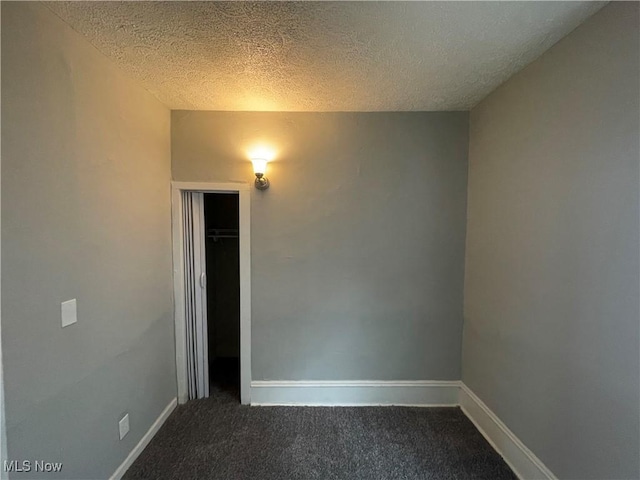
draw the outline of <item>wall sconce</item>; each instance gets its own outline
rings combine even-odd
[[[251,161],[252,161],[256,178],[255,183],[255,187],[260,190],[265,190],[269,188],[270,184],[269,180],[264,176],[266,170],[267,160],[263,158],[252,158]]]

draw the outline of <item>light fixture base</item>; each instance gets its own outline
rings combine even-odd
[[[265,190],[269,188],[270,184],[269,180],[262,174],[256,174],[255,187],[259,190]]]

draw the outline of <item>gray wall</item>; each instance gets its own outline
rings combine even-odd
[[[639,251],[639,48],[638,3],[610,4],[483,101],[471,112],[463,380],[541,460],[560,478],[639,478]]]
[[[170,112],[142,89],[134,85],[93,48],[39,3],[2,3],[2,327],[9,456],[14,460],[64,461],[63,478],[104,478],[110,476],[176,393],[173,338],[170,215]],[[60,323],[60,302],[72,298],[77,298],[79,322],[62,330]],[[130,413],[131,431],[123,441],[118,441],[118,421],[125,412]]]
[[[245,150],[259,139],[278,149],[277,158],[267,167],[271,188],[263,193],[252,188],[252,373],[254,379],[362,379],[459,379],[461,338],[468,137],[468,113],[241,113],[172,111],[172,169],[174,181],[253,181],[253,172]]]

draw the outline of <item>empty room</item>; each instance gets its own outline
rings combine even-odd
[[[533,479],[640,480],[640,2],[489,1],[38,2],[1,1],[0,479],[363,479]]]

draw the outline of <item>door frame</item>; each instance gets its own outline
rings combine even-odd
[[[237,193],[239,197],[239,251],[240,283],[240,396],[241,404],[251,404],[251,285],[250,210],[250,183],[171,182],[172,210],[172,233],[174,307],[176,374],[177,378],[178,402],[185,403],[188,399],[186,347],[185,295],[184,284],[185,267],[183,253],[182,191],[192,191],[206,193]]]

